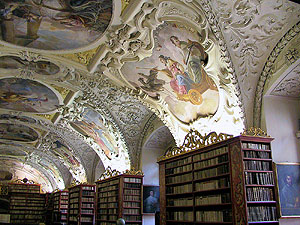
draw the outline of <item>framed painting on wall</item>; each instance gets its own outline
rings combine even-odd
[[[143,187],[143,213],[146,214],[153,214],[160,211],[159,202],[159,186],[155,186],[145,185]]]
[[[300,163],[279,163],[275,164],[276,170],[276,178],[278,189],[279,205],[280,213],[280,217],[300,217]]]

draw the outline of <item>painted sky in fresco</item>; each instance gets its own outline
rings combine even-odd
[[[112,15],[112,0],[47,0],[39,1],[25,0],[23,1],[4,0],[0,1],[1,31],[1,40],[20,46],[46,50],[67,50],[79,48],[89,44],[100,38],[109,25]]]

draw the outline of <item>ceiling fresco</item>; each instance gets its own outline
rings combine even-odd
[[[0,80],[0,90],[1,94],[0,99],[0,108],[13,110],[18,111],[36,113],[45,113],[53,111],[58,108],[60,103],[57,95],[51,89],[44,85],[39,82],[31,80],[18,78],[5,78]]]
[[[23,69],[30,70],[41,75],[53,75],[57,74],[60,70],[59,66],[53,63],[46,61],[36,61],[36,62],[24,60],[16,56],[3,56],[1,57],[0,58],[0,69],[6,69],[4,70],[11,69],[17,70],[19,69]]]
[[[9,141],[28,142],[33,142],[37,140],[39,136],[37,132],[33,129],[29,127],[22,125],[12,124],[0,123],[0,139]]]
[[[48,50],[66,50],[79,48],[87,45],[98,39],[106,29],[110,22],[112,14],[112,0],[65,0],[61,1],[53,0],[40,1],[32,0],[18,1],[11,0],[7,1],[0,1],[1,12],[1,40],[19,46],[37,49]]]
[[[251,126],[262,118],[260,111],[263,96],[268,90],[277,95],[296,98],[299,94],[299,67],[295,64],[300,57],[300,5],[286,0],[247,1],[163,0],[43,0],[12,0],[0,2],[0,161],[1,165],[0,182],[27,177],[43,185],[45,190],[63,189],[73,181],[92,183],[99,171],[109,167],[122,171],[134,167],[140,170],[142,150],[161,150],[175,143],[181,145],[187,132],[192,128],[203,134],[213,131],[237,135],[246,127]],[[282,74],[286,75],[281,83],[275,82]],[[287,72],[292,66],[294,71]]]
[[[205,117],[216,113],[219,103],[219,92],[215,83],[205,70],[205,67],[210,59],[201,42],[204,37],[198,32],[187,26],[177,23],[166,23],[158,27],[154,35],[155,43],[151,57],[146,58],[139,62],[129,63],[122,68],[122,72],[133,86],[140,88],[154,98],[158,98],[159,96],[165,100],[171,112],[181,121],[187,123],[194,121],[199,117]]]

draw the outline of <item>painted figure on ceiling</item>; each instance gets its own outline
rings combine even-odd
[[[189,41],[185,41],[179,40],[178,36],[172,36],[171,35],[170,40],[173,44],[175,46],[180,49],[183,56],[184,64],[187,68],[189,74],[197,84],[201,82],[204,75],[203,74],[203,68],[208,62],[208,55],[205,51],[203,47],[199,42],[188,40]]]

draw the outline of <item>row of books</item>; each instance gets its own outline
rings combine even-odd
[[[125,201],[139,201],[140,200],[140,196],[135,196],[125,195],[124,198]]]
[[[115,185],[107,186],[102,186],[104,187],[98,186],[98,191],[101,192],[105,192],[109,191],[116,190],[118,189],[118,185],[116,183]]]
[[[38,194],[40,193],[40,189],[37,190],[33,189],[19,188],[21,189],[10,189],[9,192],[13,193],[11,192],[18,193],[33,193]]]
[[[244,169],[247,170],[259,170],[270,171],[272,170],[271,165],[271,163],[270,162],[260,161],[244,161]]]
[[[181,175],[169,177],[166,177],[166,184],[177,183],[192,181],[193,177],[192,171],[191,173],[188,173]]]
[[[249,185],[255,184],[258,185],[273,185],[274,183],[273,177],[273,173],[269,173],[255,172],[245,172],[245,183]]]
[[[95,192],[89,191],[82,191],[82,196],[94,196],[95,194]]]
[[[270,152],[254,151],[244,151],[244,157],[247,158],[251,158],[266,159],[270,159]]]
[[[42,219],[43,215],[44,214],[38,215],[40,214],[27,215],[29,214],[11,214],[12,219]]]
[[[17,205],[12,205],[10,206],[10,210],[40,210],[44,208],[44,204],[42,205],[31,206],[25,205],[18,205],[16,206]]]
[[[141,190],[139,189],[125,189],[124,192],[125,195],[140,195],[141,194]]]
[[[81,213],[84,214],[93,214],[94,212],[94,210],[90,209],[81,209]]]
[[[193,204],[193,198],[191,197],[186,197],[184,198],[167,198],[167,206],[192,206]]]
[[[30,197],[24,196],[11,196],[10,200],[13,202],[16,201],[33,202],[40,201],[44,201],[44,197],[43,196],[39,197],[31,196]]]
[[[93,222],[93,217],[85,217],[81,216],[80,221],[81,222]]]
[[[139,214],[140,213],[140,209],[129,209],[127,208],[123,210],[123,213],[126,214]]]
[[[206,167],[215,165],[225,162],[229,161],[228,160],[228,154],[225,154],[208,160],[201,161],[194,163],[194,170],[197,169],[205,168]]]
[[[209,190],[213,189],[224,188],[229,187],[230,183],[230,181],[229,177],[225,177],[220,179],[215,179],[207,181],[206,181],[199,183],[195,183],[195,191]]]
[[[166,189],[166,194],[175,194],[188,193],[193,191],[193,187],[192,184],[183,184],[185,185],[173,186],[167,186]]]
[[[166,169],[174,167],[177,167],[182,165],[187,164],[192,162],[192,157],[189,157],[185,158],[171,162],[170,163],[166,163],[165,168],[166,166]]]
[[[226,164],[213,168],[208,169],[195,172],[194,173],[194,179],[202,179],[210,177],[212,177],[224,174],[229,172],[229,165],[227,164]]]
[[[102,197],[97,200],[101,203],[112,202],[117,201],[117,197],[115,196],[113,197],[108,197],[110,198],[106,197]]]
[[[101,214],[117,214],[117,209],[116,208],[114,209],[100,209],[98,212]]]
[[[216,204],[229,203],[231,202],[230,193],[221,193],[223,194],[206,195],[196,196],[195,199],[195,205],[203,205]]]
[[[84,202],[94,202],[94,198],[86,197],[82,197],[81,201]]]
[[[104,203],[99,205],[99,208],[117,208],[118,207],[118,203],[116,202],[113,202],[109,203]]]
[[[254,207],[251,206],[247,208],[248,212],[249,221],[273,221],[277,220],[276,213],[276,207],[262,206],[256,206]]]
[[[123,215],[123,219],[126,221],[141,221],[142,220],[142,216],[134,215]]]
[[[193,211],[168,211],[166,216],[167,218],[167,220],[186,221],[193,221],[194,219],[194,215]]]
[[[68,204],[68,200],[61,199],[60,204]]]
[[[97,187],[100,188],[101,188],[105,187],[119,184],[119,179],[114,179],[116,180],[112,180],[105,182],[97,183]]]
[[[216,211],[196,211],[196,221],[199,222],[231,222],[232,220],[232,211],[230,210],[220,210]]]
[[[124,182],[137,183],[141,183],[142,181],[142,179],[140,178],[126,177],[124,178]]]
[[[82,190],[96,191],[95,190],[95,186],[82,186]]]
[[[141,186],[141,184],[139,183],[124,183],[124,187],[127,188],[140,188]]]
[[[167,169],[165,173],[167,174],[165,175],[168,175],[180,173],[187,172],[192,170],[192,164],[188,164],[188,165],[181,166],[173,168]]]
[[[138,202],[123,202],[123,207],[140,207],[140,203]]]
[[[79,202],[79,198],[72,198],[74,199],[70,199],[69,202],[70,203],[78,203]]]
[[[79,192],[73,192],[75,193],[70,193],[70,196],[68,197],[73,198],[77,198],[81,195],[80,194]]]
[[[205,160],[205,159],[214,157],[219,155],[224,154],[228,152],[228,148],[229,147],[226,146],[216,149],[206,152],[201,153],[193,156],[193,161]]]
[[[81,206],[83,208],[93,208],[94,206],[94,204],[92,203],[82,203]]]
[[[243,142],[242,144],[242,148],[256,149],[263,150],[270,150],[270,145],[268,144],[257,143]]]
[[[115,191],[106,192],[102,192],[98,193],[98,197],[106,197],[117,196],[118,194],[118,190],[113,190]]]
[[[69,213],[72,214],[76,214],[76,216],[79,212],[79,210],[77,209],[72,209],[74,210],[69,210]]]
[[[273,190],[271,188],[259,187],[253,187],[249,188],[248,186],[247,191],[247,200],[250,201],[273,201],[274,199]]]
[[[25,214],[30,214],[34,215],[43,214],[44,212],[43,213],[44,208],[31,208],[27,210],[24,206],[24,208],[19,209],[15,210],[17,209],[10,210],[10,213],[13,214],[22,214],[27,213]]]
[[[117,215],[98,215],[98,217],[100,220],[104,220],[115,221],[119,218],[118,217]],[[103,224],[102,221],[101,224]]]

